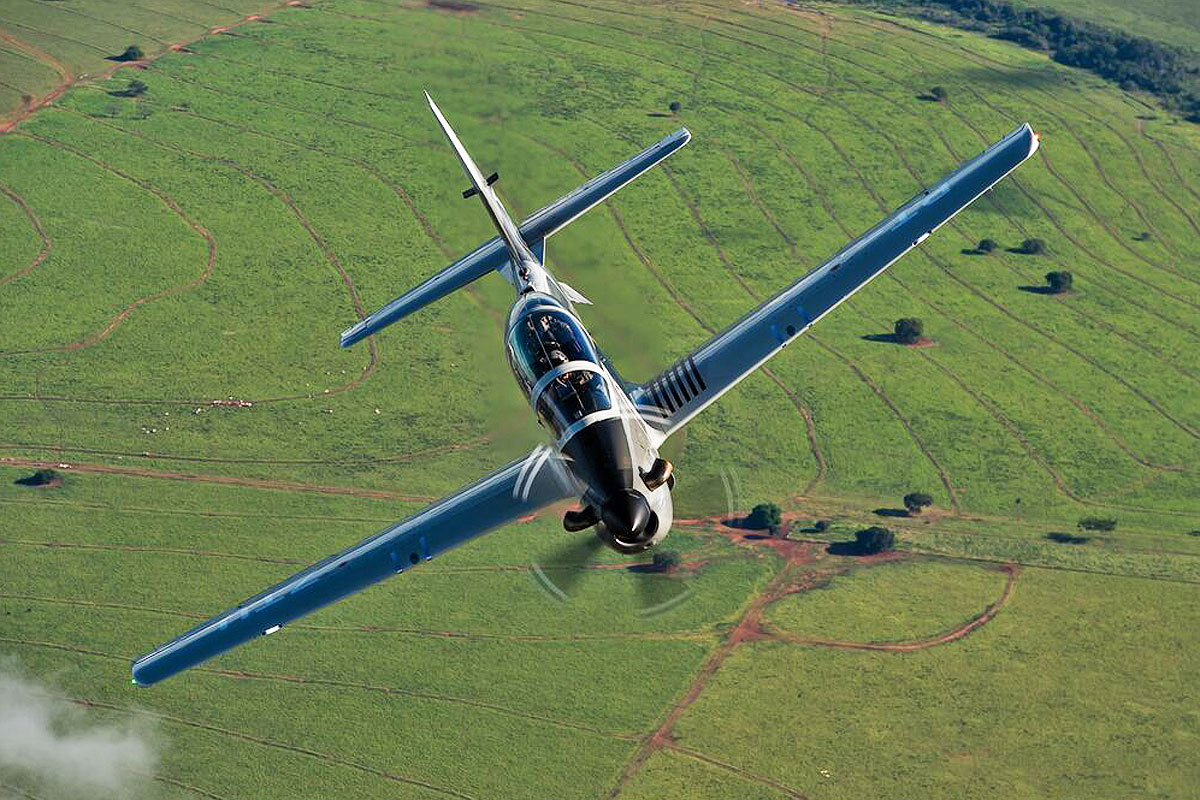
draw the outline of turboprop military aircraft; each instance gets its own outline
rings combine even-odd
[[[341,334],[345,348],[489,273],[498,272],[514,287],[516,298],[506,322],[505,352],[517,382],[553,441],[450,496],[299,573],[133,661],[133,684],[153,684],[375,583],[415,567],[493,529],[560,501],[577,500],[580,509],[565,511],[563,527],[572,532],[593,529],[599,541],[624,554],[641,553],[662,541],[672,524],[673,465],[659,454],[662,444],[689,421],[1026,160],[1039,147],[1039,138],[1028,124],[1021,125],[773,297],[641,386],[625,382],[585,328],[575,307],[589,302],[580,292],[552,275],[545,264],[546,239],[690,142],[690,131],[681,129],[516,224],[493,189],[498,174],[484,176],[428,93],[425,99],[471,183],[463,198],[478,197],[499,234]]]

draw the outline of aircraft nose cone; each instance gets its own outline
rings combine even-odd
[[[621,543],[630,544],[640,543],[651,519],[651,510],[645,498],[636,490],[626,489],[612,497],[603,505],[601,514],[603,522],[609,533]]]

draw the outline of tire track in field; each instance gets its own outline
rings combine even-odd
[[[12,273],[0,277],[0,287],[26,275],[43,263],[50,254],[52,247],[52,242],[38,217],[20,195],[5,185],[0,184],[0,192],[6,196],[24,212],[42,243],[40,251],[28,265]]]
[[[886,95],[846,78],[847,82],[891,105],[903,113],[905,109],[894,100]],[[968,126],[980,139],[985,144],[990,144],[990,140],[975,127],[972,122],[952,105],[947,105],[948,110]],[[878,58],[900,64],[899,61],[844,39],[839,39],[838,42],[850,49],[870,53]],[[775,37],[807,49],[816,51],[813,47],[800,41],[746,26],[740,26],[748,30]],[[1180,328],[1180,323],[1162,316],[1151,307],[1135,302],[1133,303],[1142,310],[1160,319],[1165,323]],[[899,88],[905,91],[915,91],[911,87],[885,73],[880,73],[879,76],[894,84]],[[930,125],[930,129],[946,145],[948,152],[958,158],[946,140],[942,131],[935,125]],[[865,66],[849,58],[842,56],[832,56],[838,60],[846,63],[859,70],[868,70]],[[1143,345],[1116,331],[1112,326],[1105,325],[1116,333],[1147,352],[1154,353]],[[1001,209],[1001,214],[1012,224],[1024,233],[1024,229],[1005,212]],[[1125,302],[1131,302],[1126,294],[1105,288],[1106,290],[1121,298]],[[801,27],[788,26],[789,28],[811,35],[817,35]],[[1196,336],[1200,336],[1200,332],[1183,324],[1184,329]],[[754,16],[743,12],[733,11],[746,16]],[[953,224],[957,228],[959,224],[956,220]],[[1082,313],[1075,309],[1071,309],[1077,313]],[[990,192],[987,197],[993,198]],[[824,34],[821,41],[825,41]],[[1108,266],[1105,262],[1098,262]]]
[[[1057,343],[1075,355],[1123,385],[1169,421],[1195,438],[1200,438],[1196,431],[1170,414],[1156,401],[1118,375],[1055,336],[1013,314],[957,275],[946,265],[932,256],[927,251],[923,251],[931,261],[954,280],[995,308],[1024,326]],[[792,117],[821,134],[839,154],[848,165],[886,213],[886,206],[878,196],[873,187],[864,177],[835,139],[830,134],[799,115],[768,100],[757,98],[788,116]],[[572,17],[554,15],[540,10],[503,6],[488,2],[486,5],[529,13],[538,13],[548,17],[600,28],[608,28],[628,35],[646,38],[686,50],[694,50],[678,43],[629,31],[620,27],[579,20]],[[816,94],[809,90],[795,86],[782,77],[771,75],[777,80],[796,91],[809,94]],[[708,76],[702,76],[710,82],[724,86],[731,90],[738,91],[737,87]],[[658,63],[686,72],[682,67],[650,58]],[[722,36],[733,41],[745,44],[751,44],[730,36]],[[756,45],[760,49],[778,56],[778,52]],[[1037,200],[1021,187],[1022,191],[1037,205]],[[559,4],[576,5],[565,0],[558,0]],[[594,42],[587,42],[593,46],[606,47]],[[500,27],[511,27],[521,30],[520,26],[504,26]],[[1158,289],[1152,284],[1146,284],[1153,289]],[[701,79],[701,75],[693,74],[697,79]],[[628,14],[630,12],[611,12]],[[1020,186],[1014,179],[1014,184]],[[1106,263],[1097,258],[1100,263]]]
[[[999,346],[964,322],[946,313],[939,307],[909,287],[897,276],[893,275],[893,280],[920,302],[933,310],[1011,362],[1072,404],[1096,424],[1121,449],[1134,460],[1146,467],[1158,470],[1183,471],[1179,466],[1155,464],[1141,457],[1093,410],[1041,375],[1003,348]],[[779,153],[799,172],[804,176],[811,190],[821,203],[825,211],[845,235],[853,239],[853,234],[841,220],[825,194],[804,166],[771,135],[751,123],[751,127],[755,129],[763,139],[772,142]]]
[[[50,105],[69,89],[84,82],[69,73],[64,65],[51,55],[23,42],[0,27],[0,38],[42,60],[58,72],[62,79],[56,88],[16,114],[10,114],[8,120],[0,125],[0,135],[8,132],[40,110]],[[238,19],[217,29],[206,30],[204,34],[189,40],[172,44],[162,51],[135,62],[118,63],[102,72],[90,74],[90,81],[100,81],[109,79],[120,69],[135,64],[137,68],[145,68],[167,54],[186,47],[212,35],[217,31],[227,31],[292,5],[295,0],[287,0],[266,7],[252,15],[241,16],[242,12],[207,3],[236,15]],[[9,25],[38,33],[48,37],[76,43],[106,56],[112,55],[108,50],[91,43],[21,24],[0,20],[0,25]]]
[[[104,340],[139,307],[163,298],[190,291],[204,284],[213,274],[217,252],[217,241],[210,231],[187,215],[173,198],[161,189],[116,168],[95,157],[78,150],[62,142],[22,131],[20,135],[75,155],[129,182],[154,195],[191,230],[204,241],[207,249],[207,259],[200,276],[190,281],[136,299],[110,320],[106,327],[75,342],[63,345],[0,352],[0,357],[6,357],[49,352],[71,352],[91,346]]]
[[[946,43],[939,38],[895,22],[879,20],[879,25],[872,25],[864,20],[863,26],[877,30],[888,30],[897,29],[921,36],[923,41],[936,43],[943,52],[952,52],[1004,78],[1010,77],[1014,70],[1028,72],[1027,68],[1009,65],[970,51],[966,48]],[[1065,102],[1062,98],[1048,95],[1052,104],[1059,104],[1072,108],[1113,132],[1128,148],[1147,181],[1168,203],[1180,208],[1155,179],[1147,171],[1140,155],[1133,146],[1114,126],[1084,109]],[[1141,215],[1140,208],[1130,199],[1115,189],[1100,166],[1099,161],[1083,139],[1069,123],[1047,106],[1040,106],[1043,112],[1055,117],[1077,142],[1093,162],[1106,184]],[[1192,283],[1200,283],[1194,279],[1180,274],[1168,267],[1148,260],[1145,256],[1129,246],[1120,235],[1109,226],[1105,218],[1096,214],[1087,206],[1096,222],[1107,230],[1117,244],[1148,265],[1170,272]],[[998,109],[968,84],[966,88],[988,107],[1005,118],[1010,116]],[[1075,194],[1073,186],[1055,174],[1064,187]],[[1024,81],[1029,90],[1047,93]],[[1002,66],[1003,70],[988,65],[995,64]],[[1194,224],[1189,215],[1184,213],[1185,217]],[[1103,260],[1099,260],[1112,268],[1117,269]],[[1085,251],[1095,259],[1095,254],[1089,251]],[[1143,215],[1143,222],[1149,223]],[[1041,158],[1046,159],[1044,152]],[[1166,241],[1160,236],[1160,241]]]
[[[490,443],[492,436],[484,435],[462,442],[443,444],[404,454],[389,456],[349,456],[303,459],[248,458],[236,457],[214,457],[181,455],[150,451],[137,452],[37,443],[20,443],[0,442],[0,450],[38,450],[59,453],[78,453],[136,459],[205,463],[271,465],[353,465],[385,463],[389,464],[408,463],[430,457],[468,450]]]
[[[510,634],[438,630],[406,627],[329,625],[296,623],[287,625],[288,629],[330,634],[391,634],[425,638],[456,640],[475,642],[545,643],[631,641],[676,642],[701,642],[710,640],[714,634],[706,631],[578,633],[546,634]],[[10,593],[0,593],[0,599],[5,599],[82,608],[147,613],[190,620],[205,620],[211,618],[212,614],[156,608],[133,604]]]
[[[1110,268],[1127,275],[1132,276],[1136,279],[1157,291],[1192,307],[1200,309],[1200,306],[1180,296],[1137,277],[1133,274],[1119,268],[1104,259],[1097,256],[1091,250],[1083,249],[1098,262]],[[754,42],[738,38],[733,36],[712,32],[713,34],[729,40],[739,44],[746,45],[760,49],[775,57],[781,58],[787,55]],[[1119,235],[1109,227],[1106,229],[1120,245],[1151,266],[1162,268],[1169,272],[1173,272],[1170,268],[1166,268],[1145,259],[1145,257],[1130,248]],[[771,73],[764,73],[794,90],[815,96],[816,94],[802,87],[793,84],[782,76]],[[786,41],[811,50],[811,46],[786,37],[782,37],[777,34],[769,33],[746,26],[738,26],[734,23],[729,23],[725,22],[736,27],[741,27],[765,35],[772,35],[778,38],[782,38]],[[864,91],[866,91],[894,105],[894,102],[882,95],[858,84],[854,84]],[[1089,205],[1087,210],[1091,211],[1094,218],[1101,226],[1108,226],[1107,221],[1099,216]],[[1069,184],[1056,172],[1052,172],[1060,181],[1068,191],[1074,193],[1076,190]],[[829,99],[830,102],[842,109],[849,115],[853,117],[853,113],[841,103],[835,99]],[[869,126],[879,134],[891,142],[890,136],[884,131],[876,126],[869,124]],[[1039,205],[1051,220],[1057,223],[1057,221],[1038,201],[1034,200],[1035,204]],[[980,100],[986,104],[995,111],[1003,116],[1007,116],[989,104],[981,96]],[[900,82],[894,79],[888,79],[905,89],[910,91],[910,87],[905,86]],[[857,67],[862,68],[861,66],[849,59],[841,59]],[[1191,281],[1191,279],[1177,273],[1173,273],[1185,280]],[[1048,158],[1043,149],[1040,156],[1045,160]],[[1047,165],[1052,171],[1052,167],[1047,160]],[[979,97],[978,93],[972,89],[971,91]],[[557,0],[560,2],[566,2],[566,0]],[[892,142],[893,149],[895,147],[894,141]]]
[[[188,671],[231,680],[250,680],[280,684],[361,691],[401,697],[410,697],[433,702],[465,706],[562,729],[574,730],[608,738],[626,741],[638,741],[638,736],[631,733],[607,730],[568,720],[564,720],[472,698],[427,691],[310,676],[215,668],[196,665]],[[21,639],[0,635],[0,643],[44,649],[53,649],[128,663],[132,660],[125,656],[60,643]],[[144,712],[90,703],[99,707],[138,713]],[[147,711],[146,713],[158,716],[158,712]],[[213,727],[209,730],[227,731]]]
[[[332,248],[320,234],[292,197],[273,182],[234,161],[162,141],[70,109],[70,112],[91,122],[109,128],[159,147],[210,163],[214,163],[235,171],[263,187],[286,207],[313,241],[326,260],[334,269],[349,294],[353,310],[359,319],[365,318],[367,313],[353,281]],[[368,361],[357,378],[326,389],[320,395],[304,394],[269,398],[252,401],[258,403],[273,403],[330,396],[351,391],[364,384],[375,372],[379,362],[378,345],[374,336],[367,337]]]
[[[392,500],[404,502],[434,502],[437,498],[424,495],[407,495],[390,492],[342,486],[331,486],[294,482],[205,474],[198,474],[127,467],[119,467],[103,464],[71,463],[68,469],[73,472],[121,475],[157,479],[216,484],[290,492],[304,492]],[[61,468],[59,462],[13,457],[0,457],[0,465],[16,466],[39,469],[44,468]]]
[[[211,800],[226,800],[226,798],[209,791],[160,774],[138,773],[155,781],[182,789],[200,797],[208,798]]]
[[[898,642],[862,642],[805,637],[780,631],[768,625],[768,631],[771,636],[792,644],[864,651],[909,652],[923,650],[957,641],[990,622],[1006,606],[1021,568],[1016,563],[1006,563],[999,568],[1007,574],[1006,583],[999,598],[982,612],[956,628],[936,636],[914,640]]]
[[[28,500],[0,499],[0,505],[24,506],[41,508],[50,507],[63,508],[71,510],[97,511],[128,514],[139,513],[159,515],[178,515],[187,517],[249,519],[280,521],[310,521],[336,523],[371,523],[385,525],[394,522],[393,518],[320,515],[279,514],[227,511],[197,510],[143,506],[123,506],[94,502],[49,500],[42,498]]]
[[[773,779],[732,764],[700,751],[671,742],[662,743],[662,749],[671,751],[729,772],[739,778],[752,783],[768,787],[797,800],[809,800],[811,796],[787,786]]]
[[[1200,332],[1187,325],[1163,316],[1151,307],[1136,301],[1132,301],[1127,294],[1110,289],[1102,282],[1096,281],[1093,276],[1093,282],[1115,296],[1119,297],[1124,302],[1129,302],[1151,315],[1174,327],[1179,327],[1196,336],[1200,336]],[[1106,323],[1100,323],[1105,327],[1132,344],[1162,360],[1174,368],[1179,369],[1169,359],[1165,359],[1154,350],[1120,332],[1112,326]],[[904,109],[893,99],[868,87],[854,82],[847,78],[847,82],[895,107],[903,113]],[[990,144],[990,140],[985,136],[963,115],[952,105],[946,107],[957,117],[973,130],[985,144]],[[852,43],[847,40],[838,40],[842,44],[851,49],[870,53],[875,56],[899,64],[896,60],[865,48],[858,44]],[[800,41],[746,26],[738,26],[745,27],[749,30],[776,37],[804,48],[813,50],[814,48]],[[913,89],[897,79],[891,77],[884,72],[879,75],[905,91],[913,91]],[[860,70],[866,70],[866,67],[851,59],[841,56],[832,56]],[[1023,227],[1016,223],[1006,212],[1001,209],[1002,216],[1016,227],[1023,231]],[[931,130],[946,144],[945,136],[937,126],[930,126]],[[1071,312],[1096,320],[1090,316],[1079,310],[1069,306]],[[793,30],[797,30],[812,35],[816,35],[802,28],[797,28],[790,26]],[[952,223],[961,232],[960,224],[957,220]],[[947,144],[948,151],[954,156],[954,152]],[[1106,266],[1112,266],[1103,261],[1099,261]],[[995,202],[990,192],[988,196]],[[968,236],[969,244],[973,245]]]
[[[815,422],[811,409],[772,371],[764,365],[761,370],[785,394],[795,407],[804,421],[809,448],[817,467],[816,475],[809,481],[802,493],[807,495],[827,477],[827,462],[818,445]],[[673,300],[695,320],[709,335],[715,335],[716,329],[705,322],[699,314],[665,278],[659,270],[653,266],[648,257],[635,243],[621,216],[612,202],[605,202],[605,207],[620,230],[627,244],[644,266]],[[518,134],[524,138],[556,154],[565,160],[585,179],[590,177],[583,165],[561,149],[526,134]],[[791,246],[795,254],[795,242]],[[671,183],[679,188],[672,178]]]

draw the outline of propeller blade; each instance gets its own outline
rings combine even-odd
[[[634,576],[635,586],[639,596],[640,604],[638,615],[645,618],[653,617],[671,610],[691,596],[693,591],[689,581],[673,570],[669,571],[651,566],[640,565],[629,568]]]
[[[548,559],[544,567],[537,563],[533,564],[534,574],[540,584],[558,600],[565,601],[572,595],[583,575],[605,545],[594,532],[589,531],[569,542]]]

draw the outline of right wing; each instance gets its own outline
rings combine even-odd
[[[283,625],[383,579],[413,567],[490,530],[560,500],[579,496],[580,491],[557,455],[544,445],[479,481],[363,541],[304,570],[133,661],[133,682],[146,687],[261,635],[273,633]]]
[[[1039,145],[1038,135],[1025,123],[929,189],[922,192],[882,222],[845,247],[821,265],[630,394],[646,422],[665,439],[911,249],[1032,155]]]
[[[571,192],[532,215],[519,226],[521,237],[535,252],[541,242],[687,144],[691,137],[690,131],[684,128],[673,133],[614,168],[589,180]],[[426,305],[435,301],[508,263],[509,254],[507,245],[498,235],[343,332],[341,336],[341,347],[347,347]]]

